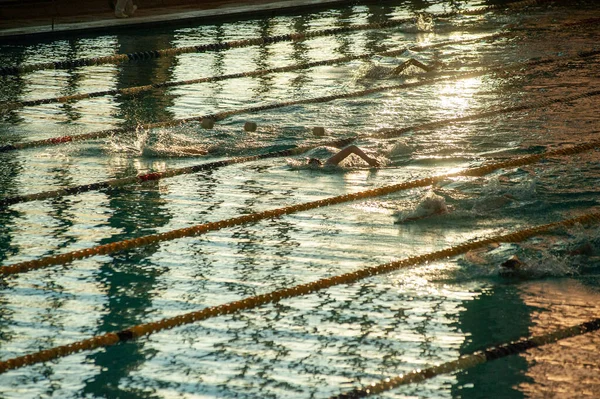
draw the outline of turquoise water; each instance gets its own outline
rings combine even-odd
[[[376,139],[370,135],[381,131],[600,89],[599,56],[554,63],[322,103],[293,106],[223,119],[209,131],[194,123],[85,142],[0,153],[1,198],[185,166],[356,135],[357,145],[386,165],[372,170],[355,158],[337,168],[305,167],[305,157],[325,157],[331,150],[323,147],[297,157],[265,159],[113,190],[18,204],[0,210],[0,258],[5,265],[93,246],[421,178],[511,157],[598,139],[598,97],[592,97],[558,105],[407,133],[396,139]],[[546,234],[518,244],[498,244],[461,256],[363,280],[229,316],[223,316],[161,332],[138,340],[0,374],[0,398],[324,398],[398,374],[449,360],[478,349],[585,321],[599,315],[600,229],[580,226]],[[468,241],[598,211],[600,179],[598,152],[592,151],[474,178],[449,179],[435,186],[317,209],[106,256],[98,256],[3,279],[0,289],[0,361],[137,325],[415,255],[424,254]],[[139,96],[109,96],[68,103],[27,107],[0,114],[0,145],[189,117],[252,106],[398,84],[486,66],[511,65],[528,59],[554,57],[566,59],[576,51],[598,49],[598,21],[568,28],[566,24],[600,16],[597,4],[581,1],[447,19],[389,29],[362,31],[313,39],[113,65],[42,71],[1,78],[0,102],[36,99],[275,67],[453,39],[475,38],[509,30],[515,35],[499,40],[449,45],[432,50],[278,74],[155,90]],[[351,6],[310,13],[251,20],[5,46],[0,47],[1,66],[101,56],[315,30],[413,16],[416,11],[442,12],[451,8],[447,2],[412,2]],[[600,385],[597,356],[600,334],[594,333],[384,393],[385,398],[592,397]],[[527,263],[527,271],[515,278],[501,277],[499,265],[514,254]],[[410,57],[439,68],[429,74],[414,68],[395,78],[387,72]],[[407,217],[426,214],[422,205],[427,194],[446,207],[446,213],[404,222]],[[180,147],[209,149],[207,156],[185,156]],[[258,123],[257,132],[243,131],[246,120]],[[314,126],[326,127],[326,138],[314,137]],[[453,2],[468,9],[485,3]]]

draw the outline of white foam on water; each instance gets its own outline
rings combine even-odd
[[[449,209],[447,205],[444,197],[436,194],[432,191],[430,191],[425,194],[413,208],[406,210],[397,211],[394,215],[396,218],[396,224],[418,220],[426,218],[435,215],[443,215],[449,213]]]
[[[188,138],[185,135],[162,129],[149,131],[145,129],[137,129],[133,134],[122,136],[114,136],[109,139],[105,145],[105,150],[110,153],[117,154],[121,154],[133,157],[191,157],[207,155],[207,147],[201,142]]]

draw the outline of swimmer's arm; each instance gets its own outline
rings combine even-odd
[[[341,150],[336,154],[330,157],[326,162],[326,164],[333,165],[337,165],[348,156],[353,153],[359,156],[372,167],[379,167],[380,165],[378,161],[370,157],[364,153],[361,149],[354,145],[351,145]]]
[[[415,59],[411,58],[401,64],[392,71],[393,76],[394,75],[398,75],[401,73],[410,66],[412,65],[420,68],[426,71],[426,72],[430,72],[434,69],[433,68],[428,66],[421,62]]]

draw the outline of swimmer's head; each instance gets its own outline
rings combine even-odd
[[[525,267],[525,263],[519,259],[516,255],[514,255],[500,265],[500,275],[505,276],[513,276],[519,273]]]
[[[321,160],[320,160],[316,158],[310,158],[308,161],[308,165],[313,166],[321,166],[322,164]]]

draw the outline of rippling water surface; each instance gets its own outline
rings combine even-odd
[[[397,1],[239,21],[0,47],[0,65],[21,65],[247,39],[410,17],[416,22],[393,28],[356,31],[304,40],[116,64],[41,71],[0,78],[0,145],[128,127],[129,133],[100,139],[0,153],[0,196],[4,198],[215,161],[356,136],[356,144],[385,165],[374,170],[355,157],[336,167],[308,167],[306,157],[326,158],[334,150],[322,146],[300,155],[250,161],[148,183],[12,205],[0,208],[0,261],[6,265],[133,238],[388,185],[599,139],[598,96],[538,108],[409,131],[392,139],[375,138],[378,132],[600,90],[600,56],[577,57],[579,51],[598,50],[600,10],[594,1],[554,2],[511,11],[499,10],[479,15],[429,19],[416,13],[475,8],[488,2]],[[6,372],[0,375],[0,398],[325,398],[405,372],[456,359],[462,354],[599,317],[600,229],[593,225],[559,229],[519,243],[499,243],[458,256],[338,286],[257,308],[167,330],[128,342]],[[475,177],[456,177],[429,187],[314,209],[104,256],[99,256],[3,278],[0,287],[0,361],[126,328],[452,246],[599,210],[600,167],[596,150]],[[592,333],[380,394],[385,398],[593,397],[600,387],[598,353],[600,334]],[[481,39],[423,50],[261,76],[161,88],[146,92],[6,109],[8,103],[263,69],[461,39]],[[168,128],[142,129],[140,125],[257,106],[427,80],[440,80],[408,88],[240,114],[220,120],[209,131],[195,121]],[[500,274],[500,265],[514,255],[525,263],[522,273],[511,277]],[[413,66],[396,76],[390,72],[411,57],[434,68],[430,73]],[[452,75],[485,67],[495,70],[466,78]],[[243,130],[247,120],[258,123],[255,133]],[[525,66],[522,62],[547,58],[553,62]],[[325,137],[313,136],[313,127],[325,127]],[[485,37],[502,31],[508,35],[492,40]]]

